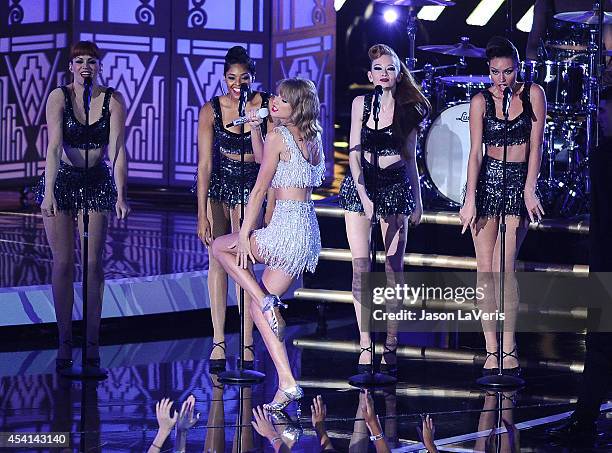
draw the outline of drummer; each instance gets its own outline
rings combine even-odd
[[[560,21],[553,18],[556,14],[564,12],[583,11],[591,11],[593,6],[593,0],[535,0],[533,23],[528,39],[526,51],[526,57],[529,61],[544,58],[557,61],[572,60],[580,57],[582,63],[587,63],[586,55],[589,39],[589,29],[586,25]],[[606,25],[604,29],[604,44],[606,49],[612,49],[612,26]],[[606,11],[612,11],[612,0],[606,0]],[[545,44],[546,49],[541,48]]]

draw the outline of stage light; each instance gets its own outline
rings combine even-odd
[[[430,21],[436,21],[442,12],[446,7],[437,5],[430,6],[425,6],[421,8],[417,15],[418,19]]]
[[[395,22],[398,18],[398,15],[396,10],[390,8],[386,10],[385,11],[383,16],[386,22],[390,24]]]
[[[346,2],[348,0],[334,0],[334,7],[335,11],[339,11]]]
[[[504,0],[481,0],[480,2],[473,11],[468,17],[466,21],[467,24],[472,25],[483,26],[487,24],[491,18],[497,11],[504,2]]]
[[[529,33],[532,28],[534,12],[534,6],[532,5],[522,18],[517,22],[516,27],[518,30]]]

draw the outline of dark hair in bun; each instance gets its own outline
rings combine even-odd
[[[512,42],[505,38],[500,36],[493,36],[488,42],[486,48],[486,58],[488,63],[495,58],[511,58],[517,66],[520,60],[519,54],[517,49]]]
[[[230,66],[237,64],[243,65],[247,67],[248,71],[251,75],[255,75],[255,62],[248,54],[246,50],[241,46],[235,46],[229,49],[225,57],[224,72],[225,74],[229,70]]]

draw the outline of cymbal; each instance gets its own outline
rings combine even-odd
[[[484,58],[486,57],[485,49],[477,47],[467,42],[461,42],[461,43],[450,45],[435,45],[419,46],[418,49],[430,52],[461,57]]]
[[[599,15],[592,11],[577,11],[573,12],[569,12],[559,13],[554,16],[555,19],[568,22],[585,24],[592,25],[597,25],[599,22]],[[603,19],[603,24],[612,24],[612,13],[606,12]]]
[[[379,3],[386,4],[392,6],[404,6],[418,8],[425,6],[454,6],[456,2],[449,0],[374,0],[375,3]]]
[[[576,52],[586,52],[589,46],[581,44],[570,43],[552,42],[550,41],[546,43],[546,47],[560,50]]]

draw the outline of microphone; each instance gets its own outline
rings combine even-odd
[[[229,123],[225,126],[227,128],[235,126],[238,126],[249,122],[249,120],[247,116],[242,116]],[[257,112],[257,116],[259,119],[263,119],[267,117],[269,114],[269,110],[266,108],[260,108]]]
[[[374,118],[377,119],[379,115],[380,112],[381,104],[380,98],[383,92],[383,89],[381,85],[376,85],[374,89],[373,110]]]
[[[250,89],[248,84],[243,82],[240,86],[239,110],[239,116],[242,116],[241,117],[245,115],[245,109],[248,97],[250,93]]]
[[[89,112],[92,93],[92,87],[93,83],[91,77],[85,77],[84,80],[84,87],[83,98],[84,108],[86,113]]]
[[[509,87],[504,88],[503,97],[502,108],[503,116],[507,119],[509,115],[510,101],[511,103],[512,93],[512,89]]]

